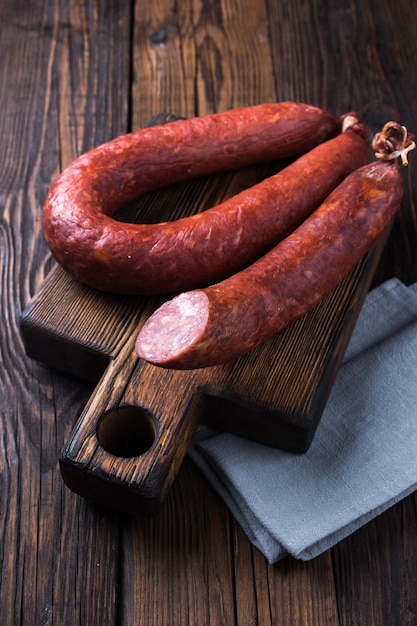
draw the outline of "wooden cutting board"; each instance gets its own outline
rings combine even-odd
[[[134,342],[140,327],[162,299],[103,294],[78,282],[61,268],[56,266],[21,315],[21,332],[28,356],[49,366],[95,383],[95,388],[60,456],[61,473],[67,486],[82,496],[129,513],[153,515],[157,512],[183,460],[198,423],[205,422],[217,429],[231,432],[258,442],[297,453],[304,453],[310,446],[364,299],[368,290],[385,243],[385,236],[359,265],[314,310],[244,357],[220,366],[188,371],[165,370],[139,360],[134,351]],[[126,209],[119,218],[131,221],[164,221],[203,210],[285,166],[281,164],[251,168],[239,173],[220,175],[181,184],[147,195]]]

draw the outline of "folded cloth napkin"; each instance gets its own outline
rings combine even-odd
[[[395,278],[369,292],[363,307],[324,412],[309,451],[299,455],[261,445],[227,433],[220,433],[203,426],[199,427],[188,453],[223,499],[251,541],[272,564],[287,555],[304,560],[314,558],[417,489],[417,284],[407,287]]]

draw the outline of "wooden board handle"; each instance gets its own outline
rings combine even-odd
[[[153,515],[157,514],[166,493],[174,480],[195,431],[201,412],[201,397],[195,390],[194,377],[189,375],[184,381],[180,373],[174,374],[138,360],[132,347],[130,343],[109,367],[97,386],[60,455],[60,467],[62,476],[67,486],[75,492],[95,502],[130,514]],[[176,394],[166,392],[169,386],[176,388]]]

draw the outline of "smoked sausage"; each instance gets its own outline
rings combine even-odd
[[[258,186],[246,196],[241,194],[234,200],[198,215],[159,224],[130,224],[119,222],[112,218],[113,213],[144,193],[173,183],[228,170],[236,170],[252,164],[298,156],[340,133],[343,121],[318,108],[300,103],[284,102],[252,106],[147,128],[119,137],[84,154],[67,167],[53,183],[47,195],[43,213],[43,230],[46,241],[57,261],[80,281],[103,291],[141,295],[172,293],[213,283],[247,265],[273,245],[311,211],[336,184],[363,159],[363,139],[351,139],[357,147],[334,149],[333,175],[319,176],[323,164],[295,166],[289,189],[300,176],[300,167],[305,169],[302,180],[311,173],[309,184],[310,205],[303,192],[303,206],[295,209],[292,223],[274,198],[276,182]]]
[[[219,283],[205,289],[186,292],[166,302],[145,322],[136,341],[136,351],[140,357],[154,364],[168,368],[187,369],[215,365],[240,356],[265,341],[288,324],[304,315],[335,287],[372,247],[391,222],[402,202],[404,182],[396,157],[400,156],[406,164],[406,153],[415,145],[405,128],[390,121],[374,139],[373,146],[378,160],[359,168],[344,179],[315,212],[292,233],[268,253],[246,269]]]

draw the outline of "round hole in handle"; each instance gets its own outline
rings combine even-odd
[[[130,458],[143,454],[151,448],[156,438],[156,429],[152,414],[139,407],[131,405],[122,405],[108,410],[103,413],[100,418],[97,425],[97,437],[100,444],[106,451],[115,456]]]

